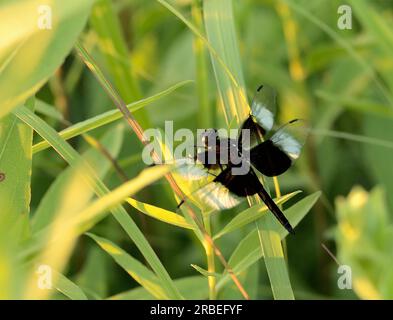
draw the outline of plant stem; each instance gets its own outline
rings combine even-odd
[[[276,197],[276,198],[281,197],[281,193],[279,184],[278,179],[275,175],[273,178],[273,180],[275,189]]]
[[[207,258],[208,272],[213,274],[214,272],[215,274],[215,263],[214,250],[210,243],[206,241],[204,245]],[[217,292],[216,291],[216,280],[215,276],[209,276],[208,278],[209,292],[209,299],[211,300],[215,300]],[[204,215],[203,220],[206,232],[207,232],[210,237],[211,235],[211,226],[210,215]]]

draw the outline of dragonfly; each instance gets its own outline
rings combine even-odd
[[[288,170],[299,157],[308,133],[306,122],[301,119],[294,119],[275,130],[273,129],[276,110],[276,91],[269,86],[260,85],[257,90],[252,101],[249,115],[242,124],[240,132],[236,138],[221,137],[216,129],[207,129],[202,135],[202,149],[197,152],[192,161],[179,161],[180,173],[188,179],[197,180],[212,177],[214,178],[196,191],[197,196],[215,210],[219,210],[232,208],[238,205],[243,199],[257,194],[280,223],[289,233],[294,233],[293,228],[281,210],[271,197],[257,176],[256,171],[267,177],[279,176]],[[234,174],[234,169],[245,163],[249,165],[246,173]],[[248,143],[244,145],[245,132],[247,133]],[[179,205],[185,202],[184,198]]]

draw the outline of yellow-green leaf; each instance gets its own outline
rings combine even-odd
[[[85,25],[93,0],[80,1],[76,0],[5,0],[0,3],[0,100],[2,104],[0,111],[0,117],[2,117],[37,91],[63,62],[66,56],[70,51],[75,41]]]
[[[177,226],[188,229],[193,229],[193,226],[186,221],[185,218],[180,215],[165,209],[141,202],[131,198],[127,198],[127,202],[136,209],[145,214],[158,220]]]

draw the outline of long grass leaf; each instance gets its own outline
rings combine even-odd
[[[270,215],[265,215],[265,219],[258,221],[257,225],[258,227],[258,235],[260,242],[260,248],[263,254],[272,290],[273,296],[276,299],[294,299],[293,291],[291,286],[281,243],[281,238],[280,231],[284,229],[276,219]],[[316,192],[310,196],[306,197],[303,202],[299,202],[293,206],[293,211],[308,212],[320,195],[320,192]],[[289,217],[291,213],[287,213],[287,217]]]
[[[227,65],[223,59],[215,49],[214,47],[207,39],[198,29],[195,25],[186,18],[175,8],[166,1],[164,0],[155,0],[165,7],[183,22],[196,36],[202,40],[211,55],[223,71],[228,79],[230,80],[232,87],[236,88],[237,96],[241,98],[241,103],[237,108],[243,107],[243,111],[239,109],[242,114],[247,114],[248,110],[246,107],[248,104],[246,96],[244,91],[244,87],[241,83],[239,84],[238,80],[233,73],[236,70],[231,70]],[[237,123],[241,120],[234,114],[229,118],[229,114],[226,120],[227,120],[227,124],[233,123],[232,119],[235,119]],[[233,97],[233,93],[229,93],[229,97]],[[231,110],[225,109],[231,112],[236,109]],[[221,106],[225,107],[224,106],[221,100]],[[231,104],[232,108],[234,105],[232,102]]]
[[[14,115],[10,114],[5,117],[0,119],[0,220],[3,225],[7,225],[6,221],[11,224],[17,220],[22,216],[29,217],[31,192],[30,188],[32,153],[32,129],[20,120]],[[29,107],[32,111],[34,105],[29,102]]]
[[[139,174],[136,178],[130,180],[96,200],[90,204],[73,218],[68,221],[64,226],[66,229],[68,222],[71,225],[77,225],[80,233],[84,232],[88,230],[99,221],[106,216],[106,211],[124,202],[129,195],[132,195],[139,190],[161,178],[170,171],[170,166],[157,166],[155,167],[146,169]]]
[[[81,288],[69,279],[62,274],[58,273],[57,276],[57,281],[55,285],[56,290],[57,290],[72,300],[88,300],[87,296],[86,295]]]
[[[194,36],[193,43],[193,50],[195,55],[196,65],[196,86],[198,97],[198,103],[199,107],[198,116],[198,124],[200,128],[209,128],[213,127],[214,119],[214,112],[209,100],[209,86],[208,61],[207,52],[203,41],[198,36]],[[192,17],[195,25],[203,34],[203,21],[202,12],[199,0],[194,0],[192,6]]]
[[[245,82],[244,82],[238,46],[235,29],[232,5],[232,0],[211,0],[203,2],[204,21],[208,40],[211,45],[236,80],[237,86],[232,82],[228,75],[219,64],[215,57],[211,54],[211,58],[213,66],[221,104],[223,105],[225,118],[226,116],[227,125],[232,122],[235,117],[237,126],[248,115],[248,104],[245,98]]]
[[[259,241],[259,233],[257,229],[255,229],[242,239],[232,254],[228,262],[233,266],[235,272],[238,273],[242,272],[258,260],[264,256],[264,252],[261,249]],[[297,226],[298,224],[310,210],[321,195],[321,192],[316,192],[301,200],[289,208],[284,211],[285,216],[286,216],[293,227]],[[280,225],[271,215],[264,215],[260,220],[260,225],[265,225],[270,222],[272,224],[271,228],[278,234],[281,240],[285,238],[288,234],[287,230]],[[223,275],[220,279],[217,285],[220,290],[229,281],[229,277],[227,273],[223,271]]]
[[[144,203],[131,198],[127,198],[126,201],[133,207],[143,213],[158,220],[162,221],[169,224],[188,229],[194,229],[194,226],[188,223],[184,217],[180,215],[165,209]]]
[[[162,283],[163,287],[170,298],[177,299],[181,298],[179,293],[172,280],[162,264],[142,233],[123,207],[117,206],[111,210],[117,220],[133,241],[149,263]],[[36,116],[27,109],[23,107],[14,111],[15,115],[34,129],[39,134],[72,166],[77,162],[80,162],[80,155],[58,135],[56,131],[50,127],[42,120]],[[102,181],[97,178],[94,172],[87,167],[83,174],[85,178],[92,187],[97,195],[102,196],[109,192],[109,191]]]
[[[128,274],[152,295],[157,299],[168,299],[165,292],[161,286],[159,281],[155,274],[140,262],[127,253],[112,242],[104,238],[88,233],[87,235],[93,239],[101,248],[115,260],[117,264],[123,268]]]
[[[119,119],[123,117],[121,113],[117,108],[96,116],[73,125],[59,133],[62,138],[66,140],[90,131]],[[192,82],[193,81],[187,80],[174,85],[165,90],[150,97],[139,100],[128,105],[127,106],[131,113],[162,98],[171,93],[175,90],[183,86]],[[51,146],[45,139],[44,141],[38,143],[33,146],[33,153],[39,152]]]

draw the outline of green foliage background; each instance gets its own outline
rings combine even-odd
[[[252,299],[393,299],[392,245],[393,175],[393,6],[389,1],[288,0],[268,1],[195,0],[157,1],[126,0],[68,1],[5,0],[0,3],[0,277],[0,299],[227,299],[248,297]],[[175,128],[236,127],[247,114],[250,100],[258,84],[269,84],[278,90],[279,124],[294,118],[307,118],[313,129],[296,166],[276,181],[265,181],[292,224],[297,225],[295,235],[288,236],[263,205],[253,200],[251,208],[245,203],[232,210],[210,213],[199,203],[191,205],[200,226],[186,210],[176,211],[178,199],[165,177],[172,169],[166,166],[147,167],[141,160],[142,145],[124,116],[126,106],[142,128],[164,128],[165,120],[173,120]],[[344,3],[352,8],[352,29],[342,31],[337,27],[338,9]],[[348,265],[352,271],[352,289],[338,289],[338,265]],[[37,28],[40,4],[52,9],[53,28],[48,30]],[[52,288],[41,288],[46,265],[51,267]],[[223,257],[218,256],[206,236],[213,240]],[[186,195],[193,188],[177,181]]]

